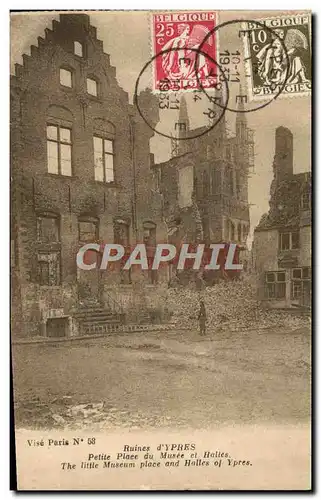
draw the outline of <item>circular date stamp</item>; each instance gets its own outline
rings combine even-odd
[[[223,118],[229,102],[229,87],[227,79],[224,77],[223,68],[208,54],[195,48],[190,48],[189,52],[196,56],[203,57],[211,66],[213,70],[209,76],[201,81],[208,83],[206,94],[197,87],[197,79],[190,80],[181,87],[182,81],[175,85],[176,81],[169,78],[160,79],[158,90],[153,94],[157,101],[160,112],[160,119],[156,125],[150,121],[140,96],[140,92],[144,89],[145,74],[150,74],[152,66],[158,58],[162,58],[168,54],[180,55],[180,48],[170,48],[160,52],[152,57],[143,67],[136,81],[134,96],[134,102],[140,115],[147,125],[158,134],[169,139],[184,140],[194,139],[202,136],[214,128]],[[191,106],[193,109],[191,114],[198,125],[192,130],[187,131],[187,106]]]
[[[257,111],[267,106],[277,99],[284,92],[290,73],[291,61],[284,40],[278,31],[257,20],[240,19],[223,22],[212,29],[204,38],[199,48],[206,44],[208,38],[214,35],[218,42],[218,60],[223,69],[223,73],[228,81],[231,94],[231,99],[227,111],[246,113]],[[263,84],[264,76],[267,71],[269,76],[265,82],[265,91],[262,99],[257,100],[252,97],[258,93],[259,83]],[[207,89],[203,86],[198,74],[198,69],[200,62],[197,56],[195,72],[200,88],[207,94]],[[248,49],[251,40],[258,41],[261,45],[255,44],[257,53]],[[265,58],[258,58],[265,52]]]

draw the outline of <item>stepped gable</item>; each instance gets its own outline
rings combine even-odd
[[[80,42],[84,48],[84,56],[77,59],[83,64],[86,64],[88,60],[100,53],[101,57],[100,64],[104,67],[104,71],[108,73],[108,77],[116,81],[116,68],[110,65],[110,55],[104,52],[103,42],[97,38],[97,28],[90,24],[90,17],[85,14],[60,14],[60,20],[52,20],[52,29],[46,28],[44,37],[38,36],[38,45],[31,45],[30,50],[30,55],[23,54],[23,64],[15,63],[15,73],[14,78],[19,80],[28,75],[29,72],[35,70],[34,66],[43,56],[50,57],[50,51],[48,54],[48,49],[52,49],[51,57],[53,57],[56,50],[60,47],[66,52],[74,56],[74,41]]]

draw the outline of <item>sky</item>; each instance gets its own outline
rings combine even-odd
[[[292,131],[294,138],[294,173],[304,172],[311,169],[311,105],[309,96],[285,97],[281,96],[264,108],[254,112],[246,113],[247,124],[254,132],[255,169],[249,180],[249,195],[251,226],[252,233],[262,214],[268,211],[270,184],[273,177],[272,167],[274,152],[275,129],[279,126],[287,127]],[[97,36],[104,42],[104,51],[110,55],[111,64],[116,67],[116,78],[121,87],[127,92],[132,103],[136,80],[143,67],[152,55],[152,46],[149,13],[141,11],[97,12],[89,12],[91,24],[97,28]],[[59,19],[59,14],[47,12],[46,13],[23,13],[11,14],[11,73],[14,73],[14,63],[22,63],[22,53],[30,54],[30,45],[37,45],[37,36],[44,36],[45,27],[51,28],[52,20]],[[272,17],[277,17],[278,11],[269,12],[219,11],[218,16],[220,22],[236,19],[262,19]],[[170,141],[156,133],[151,140],[151,150],[155,155],[155,162],[166,161],[170,156]],[[235,113],[227,111],[224,118],[232,132],[235,124]],[[219,33],[221,47],[231,35],[232,25]],[[142,82],[142,88],[149,85],[152,76],[150,71]],[[194,126],[200,125],[192,117],[191,121]]]

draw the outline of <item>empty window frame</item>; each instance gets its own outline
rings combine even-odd
[[[60,251],[50,252],[38,253],[37,257],[38,267],[38,283],[43,286],[56,286],[60,285],[61,281],[60,276]]]
[[[74,41],[74,54],[80,57],[83,57],[83,46],[80,42],[76,41]]]
[[[97,97],[98,95],[98,85],[96,80],[92,78],[87,78],[86,82],[87,88],[87,93],[93,96]]]
[[[279,234],[279,250],[283,251],[286,250],[298,249],[299,247],[299,234],[298,230],[293,232],[283,232]]]
[[[78,221],[79,242],[83,244],[97,241],[99,238],[99,222],[97,218],[91,217],[80,217]]]
[[[95,180],[98,181],[108,183],[114,182],[114,141],[109,139],[102,138],[95,135],[93,139],[94,147],[94,172]]]
[[[52,243],[59,242],[60,238],[59,233],[59,219],[57,216],[53,216],[44,214],[37,216],[37,241],[44,243]]]
[[[306,285],[310,286],[309,284],[311,280],[311,267],[305,267],[301,268],[292,268],[291,285],[291,298],[294,300],[298,300],[302,298],[303,294],[306,289]]]
[[[286,292],[286,275],[285,271],[278,271],[274,272],[267,272],[265,275],[265,288],[264,292],[265,298],[270,299],[281,299],[285,298]]]
[[[311,198],[310,187],[307,185],[306,185],[301,195],[301,209],[304,210],[310,210],[311,208]]]
[[[72,88],[72,71],[69,70],[64,68],[60,68],[60,84],[64,86],[65,87]]]
[[[67,176],[72,176],[72,138],[71,129],[61,126],[53,124],[47,124],[47,157],[48,173]]]

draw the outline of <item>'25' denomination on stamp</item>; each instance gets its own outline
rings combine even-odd
[[[171,12],[152,14],[152,38],[153,56],[158,56],[153,59],[153,90],[159,91],[168,90],[176,91],[183,90],[193,90],[202,87],[206,88],[215,87],[217,81],[216,50],[215,34],[208,36],[217,24],[217,12]],[[201,52],[197,51],[201,45]],[[206,37],[206,42],[202,43]]]
[[[245,57],[247,68],[247,81],[250,98],[254,100],[265,99],[278,92],[282,88],[280,96],[308,95],[311,91],[311,16],[307,14],[276,17],[260,20],[258,25],[255,21],[244,23],[244,30],[242,34],[244,39]]]

